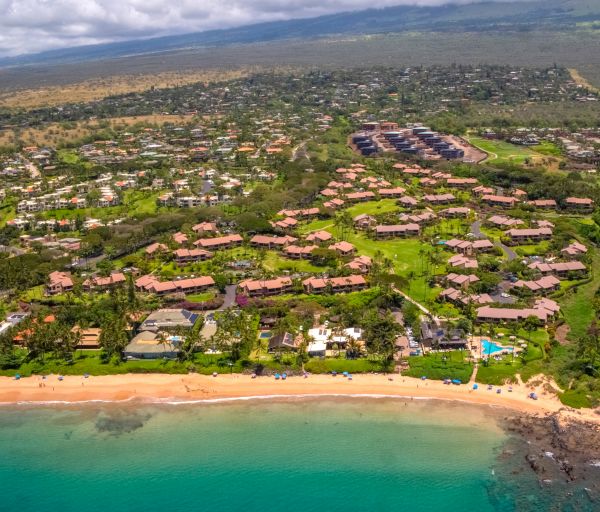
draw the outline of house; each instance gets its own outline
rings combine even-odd
[[[183,309],[170,309],[167,308],[154,311],[144,320],[140,327],[140,331],[150,331],[157,332],[163,330],[168,330],[177,328],[192,329],[200,316],[199,314]]]
[[[560,289],[560,280],[552,275],[546,275],[535,281],[527,281],[519,280],[514,283],[512,287],[518,288],[523,290],[527,290],[536,293],[545,294]]]
[[[462,189],[471,187],[478,184],[478,180],[474,178],[449,178],[445,181],[448,187],[462,188]]]
[[[372,259],[367,256],[363,255],[355,258],[344,266],[355,272],[364,274],[368,273],[372,265]]]
[[[310,208],[293,210],[282,210],[277,213],[277,215],[285,217],[303,218],[307,218],[311,217],[318,216],[320,212],[319,208],[315,207]]]
[[[400,214],[398,218],[401,222],[408,223],[414,223],[419,224],[430,223],[436,219],[436,215],[430,211],[426,211],[419,214],[412,214],[404,213]]]
[[[137,334],[123,350],[123,356],[127,359],[175,359],[178,355],[180,351],[179,347],[180,343],[179,337],[169,335],[168,333],[156,332],[149,330],[144,330]]]
[[[486,194],[481,197],[481,200],[492,206],[512,207],[518,202],[517,198],[510,196],[502,196],[490,194]]]
[[[513,228],[504,233],[509,237],[511,242],[515,244],[533,242],[537,242],[550,239],[552,236],[552,229],[548,228],[517,229]]]
[[[486,239],[482,239],[471,241],[456,239],[452,239],[445,242],[445,246],[450,249],[456,252],[463,254],[469,255],[478,252],[488,252],[494,248],[494,244],[490,240]]]
[[[293,229],[299,224],[298,220],[292,217],[286,217],[285,219],[269,223],[275,228],[278,228],[285,231]]]
[[[398,201],[399,204],[404,207],[408,208],[412,208],[417,206],[418,204],[418,200],[410,196],[402,196]]]
[[[175,262],[180,265],[192,262],[203,261],[212,258],[213,254],[210,252],[203,249],[188,249],[182,248],[174,251],[173,253]]]
[[[495,302],[489,294],[468,294],[461,290],[456,289],[453,287],[449,287],[441,292],[438,297],[438,300],[444,300],[452,302],[460,306],[471,304],[483,305]]]
[[[444,204],[450,203],[456,199],[454,195],[449,193],[443,194],[427,194],[423,196],[423,200],[427,202],[435,205]]]
[[[471,190],[475,195],[481,197],[485,195],[489,195],[494,193],[494,189],[490,187],[486,187],[482,185],[475,187]]]
[[[267,296],[280,294],[290,292],[292,288],[292,280],[288,277],[282,277],[268,280],[244,280],[237,285],[240,292],[251,297],[260,296]]]
[[[467,341],[464,332],[458,329],[449,329],[441,325],[439,322],[435,321],[423,320],[420,325],[420,336],[422,343],[426,346],[438,349],[459,349],[467,347]]]
[[[393,225],[379,225],[375,227],[375,233],[377,238],[379,239],[396,237],[417,236],[420,232],[420,226],[415,223],[407,223],[409,224]]]
[[[256,235],[250,239],[250,246],[266,249],[281,249],[294,242],[298,239],[290,236],[274,236],[260,235]]]
[[[561,254],[570,259],[575,259],[580,257],[586,254],[588,250],[586,246],[576,241],[570,244],[566,247],[561,250]]]
[[[360,214],[353,218],[354,225],[357,229],[361,229],[365,230],[371,227],[376,224],[377,220],[373,217],[369,215],[365,214]]]
[[[592,199],[588,198],[568,197],[565,201],[565,207],[572,210],[588,212],[592,211],[594,207],[594,203]]]
[[[335,328],[330,328],[326,326],[321,326],[309,329],[307,334],[312,341],[308,344],[308,350],[309,354],[315,354],[316,357],[325,357],[327,351],[335,349],[338,350],[344,350],[350,341],[358,342],[362,344],[363,330],[357,327],[353,327],[341,329]]]
[[[216,223],[208,222],[203,222],[193,226],[191,230],[199,236],[214,235],[218,233],[218,229]]]
[[[528,265],[528,268],[537,270],[544,275],[553,274],[560,278],[566,278],[571,274],[575,274],[579,275],[587,273],[587,268],[583,263],[579,261],[558,262],[546,263],[537,261]]]
[[[311,258],[313,251],[319,247],[315,245],[303,246],[289,245],[283,251],[286,256],[293,259],[307,259]]]
[[[298,349],[298,345],[295,339],[291,333],[285,332],[286,333],[277,334],[273,336],[269,339],[268,350],[271,353],[281,351],[295,351]]]
[[[336,198],[335,198],[331,200],[323,203],[323,207],[333,209],[341,208],[345,203],[342,199]]]
[[[396,187],[392,188],[382,188],[378,190],[378,193],[381,198],[398,198],[402,197],[405,192],[405,189],[401,187]]]
[[[73,290],[74,283],[70,274],[65,272],[55,271],[49,274],[48,278],[48,282],[46,285],[46,295],[54,295],[69,292]]]
[[[147,256],[153,256],[157,253],[164,253],[168,251],[168,247],[164,244],[160,243],[154,243],[146,247],[144,251]]]
[[[326,242],[332,239],[332,235],[329,232],[322,230],[314,232],[313,232],[309,234],[306,238],[306,241],[311,242],[321,243]]]
[[[533,200],[528,202],[528,204],[535,207],[535,208],[542,209],[555,209],[557,208],[557,204],[555,200],[553,199],[536,199],[538,200]]]
[[[524,221],[521,220],[499,215],[493,215],[487,219],[487,223],[493,226],[501,228],[507,228],[523,225]]]
[[[205,291],[216,284],[211,276],[203,276],[185,279],[181,279],[174,281],[159,281],[154,275],[146,275],[139,278],[135,281],[135,286],[139,291],[156,294],[160,296],[178,293],[191,294]]]
[[[358,291],[367,287],[367,283],[362,275],[352,275],[347,277],[325,278],[308,278],[302,282],[306,293],[315,294],[331,291],[331,293]]]
[[[358,192],[348,193],[345,197],[347,201],[352,202],[363,202],[376,199],[374,192],[370,191],[365,191],[363,192]]]
[[[478,263],[476,259],[470,258],[461,254],[457,254],[453,256],[447,261],[449,266],[457,268],[474,269],[478,268]]]
[[[172,238],[177,244],[182,245],[187,243],[188,242],[188,238],[186,234],[179,232],[178,232],[174,234],[173,233]]]
[[[532,308],[517,309],[515,308],[496,308],[488,306],[484,306],[477,309],[476,314],[476,320],[479,322],[493,323],[512,322],[525,320],[528,316],[533,316],[539,319],[544,325],[550,319],[554,317],[559,312],[560,308],[556,302],[546,298],[542,298],[537,300]]]
[[[468,288],[472,284],[480,280],[476,275],[472,274],[467,275],[463,274],[450,273],[445,276],[447,282],[454,285],[458,286],[462,288]]]
[[[440,217],[449,218],[453,218],[468,217],[471,213],[471,209],[467,207],[453,207],[445,209],[439,211],[438,214]]]
[[[126,278],[124,274],[120,272],[112,272],[108,277],[95,276],[87,279],[83,282],[82,286],[85,291],[90,291],[94,289],[105,290],[124,284],[126,282]]]
[[[340,241],[328,246],[328,249],[337,252],[341,256],[349,256],[355,254],[356,249],[351,243],[344,241]]]
[[[100,348],[100,336],[103,329],[97,328],[91,328],[83,329],[79,326],[75,326],[71,329],[73,333],[77,333],[79,336],[79,341],[75,349],[82,350],[96,350]]]
[[[243,242],[243,238],[238,234],[232,234],[230,235],[212,238],[205,238],[197,240],[193,245],[201,247],[204,249],[218,250],[219,249],[227,249],[235,247],[241,245]]]

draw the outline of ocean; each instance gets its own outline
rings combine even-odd
[[[251,400],[224,403],[166,404],[95,404],[34,407],[30,406],[0,407],[0,510],[82,512],[213,510],[254,512],[275,509],[290,511],[402,511],[471,512],[541,510],[590,510],[584,500],[578,508],[552,508],[557,502],[553,492],[564,493],[564,489],[549,490],[539,486],[536,475],[523,469],[517,441],[511,442],[501,425],[502,412],[475,406],[428,400],[378,399],[294,399],[282,401]]]

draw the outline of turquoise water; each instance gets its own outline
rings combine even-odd
[[[512,347],[503,347],[495,343],[488,340],[482,340],[482,355],[490,355],[504,350],[513,351]]]
[[[84,406],[60,408],[0,409],[0,471],[1,511],[158,511],[203,510],[261,512],[275,508],[290,511],[338,511],[393,510],[451,512],[470,510],[479,512],[523,510],[513,492],[520,492],[538,508],[537,483],[521,475],[519,485],[501,476],[504,472],[497,458],[506,436],[495,420],[481,409],[442,402],[362,399],[341,401],[239,402],[232,404],[211,404],[144,406]]]

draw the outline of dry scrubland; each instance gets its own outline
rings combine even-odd
[[[117,130],[140,123],[144,124],[163,125],[167,123],[176,124],[185,124],[192,121],[193,116],[173,115],[149,115],[145,116],[121,117],[99,121],[88,121],[73,123],[66,125],[54,123],[38,128],[32,128],[20,130],[8,130],[0,131],[0,147],[14,146],[18,140],[27,145],[43,146],[49,144],[55,145],[76,140],[80,140],[100,130],[104,127],[110,127]]]
[[[241,68],[234,70],[215,70],[211,69],[175,72],[143,73],[132,75],[109,75],[104,78],[96,78],[60,85],[50,85],[12,90],[6,90],[0,93],[0,107],[17,108],[31,108],[61,105],[67,103],[86,102],[101,99],[108,96],[145,91],[153,88],[169,88],[199,82],[212,82],[239,78],[247,75],[255,70],[248,68]]]

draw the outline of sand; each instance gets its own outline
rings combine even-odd
[[[259,377],[252,379],[250,375],[241,374],[209,376],[195,374],[181,375],[151,374],[128,374],[108,376],[65,376],[61,382],[55,374],[43,380],[38,375],[18,380],[7,377],[0,377],[0,404],[107,401],[123,401],[136,399],[142,401],[191,401],[274,396],[278,397],[350,395],[362,396],[379,395],[404,397],[412,399],[436,399],[462,401],[468,403],[502,407],[529,414],[550,414],[559,412],[571,418],[600,424],[600,410],[576,410],[564,406],[553,393],[547,392],[541,384],[537,389],[521,384],[513,385],[511,393],[505,385],[500,394],[481,385],[478,390],[473,390],[471,385],[446,385],[439,381],[426,381],[408,377],[371,374],[365,375],[354,375],[352,381],[342,376],[318,375],[288,377],[287,380],[276,380],[272,377]],[[534,390],[538,395],[538,401],[527,397]]]

